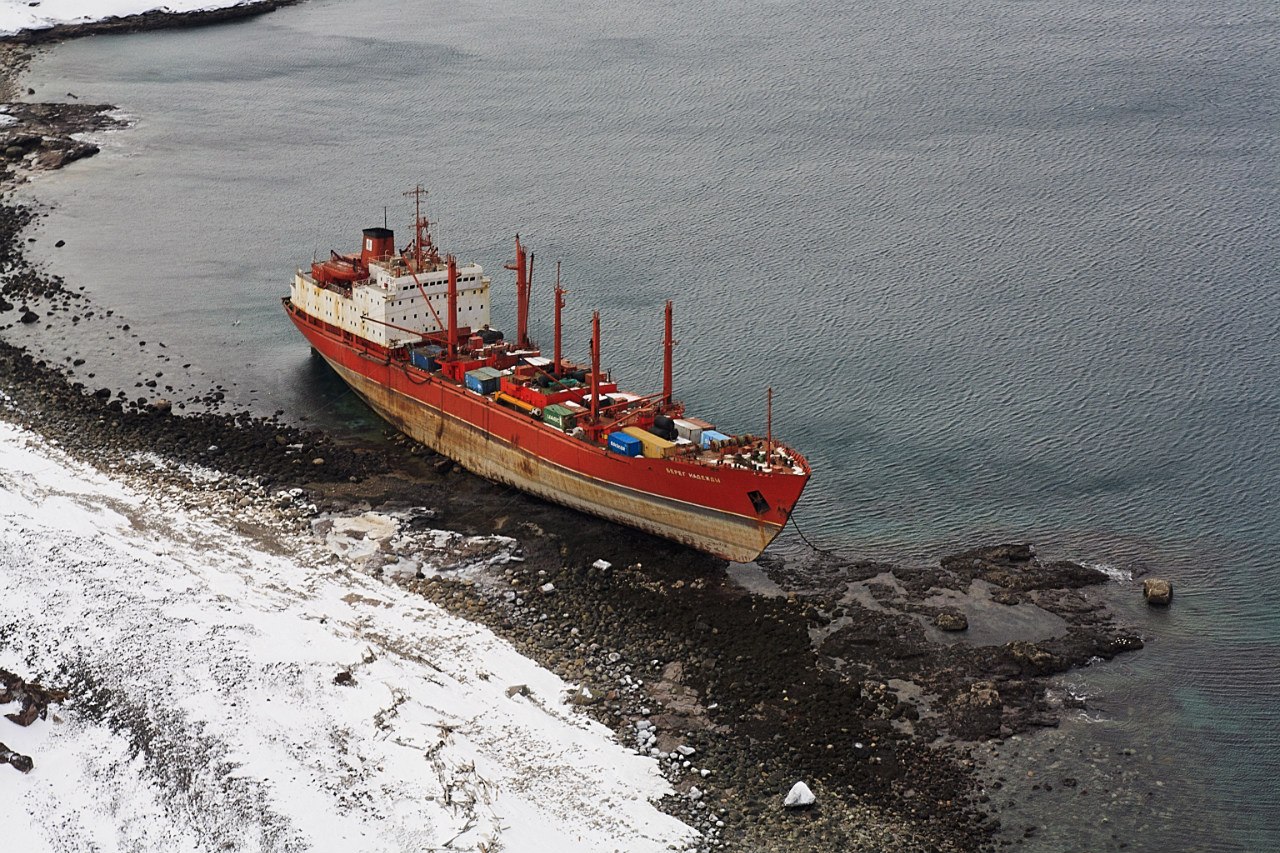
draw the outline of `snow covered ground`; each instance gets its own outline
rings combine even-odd
[[[36,761],[29,775],[0,764],[0,848],[5,850],[642,851],[680,848],[693,832],[650,802],[670,790],[651,759],[639,757],[563,701],[571,688],[482,627],[450,616],[428,602],[339,564],[320,568],[265,550],[163,488],[139,488],[80,464],[31,435],[0,420],[0,667],[76,694],[27,730],[0,718],[0,741]],[[333,678],[345,670],[356,683],[340,687]]]
[[[58,24],[78,24],[158,10],[177,12],[217,9],[241,5],[249,5],[255,0],[38,0],[0,0],[0,36],[30,29],[42,29]]]

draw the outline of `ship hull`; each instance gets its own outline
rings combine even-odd
[[[376,413],[404,433],[477,474],[559,504],[649,532],[734,561],[747,562],[755,559],[781,531],[808,478],[807,473],[765,473],[733,468],[707,468],[672,460],[622,457],[545,427],[521,414],[375,350],[292,308],[285,300],[290,317],[319,354]],[[758,512],[750,496],[753,491],[765,499],[769,509]]]

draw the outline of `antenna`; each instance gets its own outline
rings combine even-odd
[[[414,256],[417,268],[421,269],[425,250],[427,259],[436,264],[439,258],[429,230],[431,222],[422,215],[422,200],[429,192],[418,183],[414,189],[403,193],[404,196],[413,196],[415,200],[415,225]]]

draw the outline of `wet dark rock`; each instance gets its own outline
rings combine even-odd
[[[39,319],[39,315],[28,309],[23,311],[20,317],[20,321],[24,324],[31,324],[37,322]]]
[[[1074,588],[1105,583],[1108,577],[1102,572],[1068,561],[1043,563],[1036,558],[1034,548],[1025,544],[1006,544],[975,549],[941,559],[942,568],[965,578],[977,578],[1008,590],[1023,591],[1054,588]]]
[[[333,684],[341,686],[355,686],[357,683],[354,677],[350,671],[345,670],[339,672],[333,679]]]

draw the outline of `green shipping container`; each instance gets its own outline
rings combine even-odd
[[[565,431],[572,430],[576,423],[576,416],[574,412],[566,407],[559,404],[553,404],[544,408],[542,417],[543,421]]]

